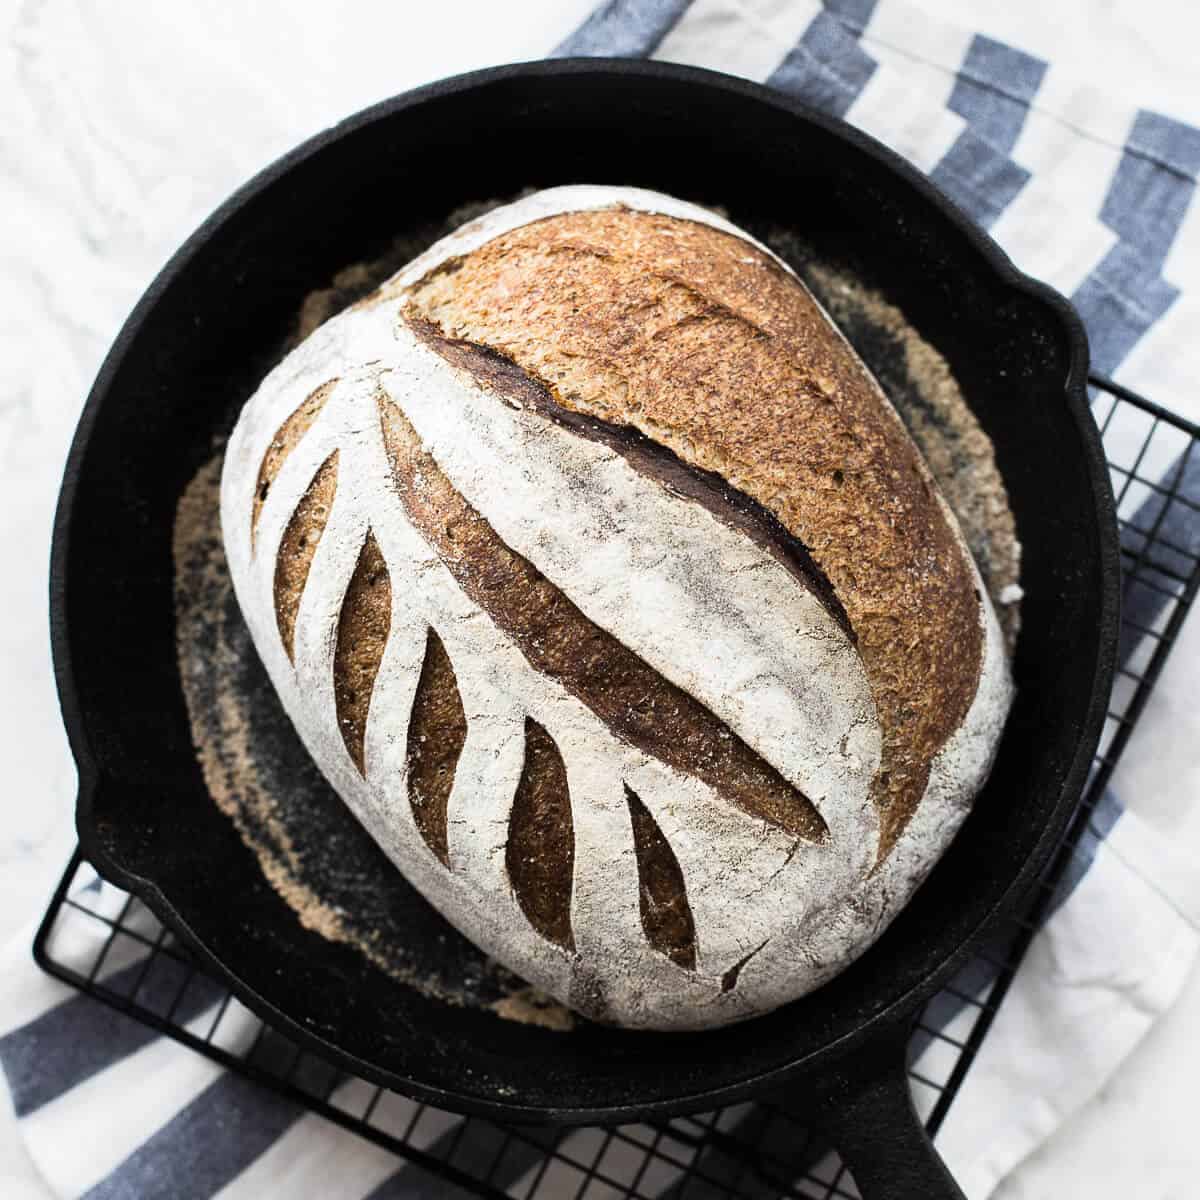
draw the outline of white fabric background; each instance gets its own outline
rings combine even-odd
[[[436,77],[491,63],[542,56],[588,13],[592,0],[528,0],[504,5],[478,0],[423,6],[291,3],[180,5],[68,3],[19,4],[4,2],[0,78],[0,331],[5,354],[0,361],[0,603],[5,619],[0,630],[0,742],[7,767],[7,801],[0,810],[0,943],[39,911],[70,849],[73,776],[49,671],[45,610],[45,563],[60,466],[81,400],[115,331],[146,284],[177,244],[237,184],[302,138],[359,107]],[[1200,1146],[1192,1131],[1194,1081],[1200,1077],[1200,982],[1193,978],[1178,1007],[1157,1025],[1118,1075],[996,1193],[1007,1200],[1077,1194],[1083,1178],[1092,1197],[1180,1198],[1197,1194]],[[1183,0],[977,0],[921,0],[922,8],[991,35],[1184,120],[1200,123],[1195,47],[1200,14]],[[1116,782],[1124,802],[1193,857],[1200,849],[1200,811],[1180,811],[1177,796],[1200,785],[1200,757],[1171,716],[1196,711],[1200,623],[1193,617]],[[4,1113],[0,1110],[0,1195],[40,1196]],[[1175,253],[1200,253],[1193,237]]]

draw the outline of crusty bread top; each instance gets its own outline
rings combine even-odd
[[[722,230],[672,216],[617,207],[548,217],[513,229],[436,267],[408,289],[407,319],[432,325],[441,336],[485,347],[515,362],[562,409],[603,423],[596,436],[636,429],[683,463],[718,476],[776,518],[826,577],[862,656],[884,738],[881,763],[871,790],[881,821],[880,862],[895,844],[922,798],[933,758],[963,721],[977,691],[983,656],[982,603],[967,552],[921,458],[874,380],[799,281],[763,250]]]
[[[222,478],[221,520],[232,580],[261,660],[315,763],[407,879],[496,960],[581,1013],[638,1027],[690,1029],[758,1014],[819,984],[878,937],[952,838],[989,771],[1012,693],[998,626],[985,596],[970,629],[970,592],[981,583],[895,414],[782,263],[720,217],[672,198],[633,189],[578,186],[528,196],[460,227],[378,290],[318,329],[264,380],[230,436]],[[954,644],[954,604],[965,600],[968,635]]]

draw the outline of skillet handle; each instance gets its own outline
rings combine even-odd
[[[907,1026],[902,1026],[899,1033],[889,1032],[883,1039],[873,1038],[847,1056],[816,1084],[816,1094],[808,1093],[806,1107],[817,1125],[839,1152],[865,1200],[966,1200],[964,1195],[939,1156],[913,1106],[906,1071]]]

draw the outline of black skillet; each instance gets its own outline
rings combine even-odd
[[[994,244],[901,159],[850,128],[756,85],[698,70],[632,61],[572,60],[499,68],[439,83],[377,106],[314,138],[251,181],[198,230],[157,278],[120,333],[87,401],[66,469],[54,537],[51,586],[53,641],[62,709],[80,774],[78,826],[86,857],[106,876],[142,897],[250,1007],[294,1037],[362,1076],[446,1108],[520,1122],[614,1122],[712,1108],[780,1087],[832,1137],[868,1198],[960,1195],[929,1144],[908,1100],[903,1053],[910,1018],[986,932],[1015,907],[1052,849],[1080,793],[1096,745],[1113,670],[1118,608],[1117,542],[1107,471],[1085,396],[1086,341],[1078,319],[1060,297],[1018,273]],[[191,744],[173,643],[171,532],[176,499],[281,345],[302,297],[344,265],[371,258],[401,230],[439,220],[461,202],[577,180],[635,184],[726,207],[742,223],[793,227],[828,257],[853,262],[946,357],[995,447],[1023,541],[1024,628],[1014,666],[1019,692],[991,779],[950,851],[878,944],[832,983],[771,1015],[734,1027],[697,1035],[634,1034],[589,1025],[568,1036],[429,999],[301,927],[207,795]]]

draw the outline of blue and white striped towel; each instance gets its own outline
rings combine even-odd
[[[1200,221],[1194,197],[1200,164],[1200,129],[1125,101],[1018,49],[935,19],[901,0],[608,0],[549,54],[651,56],[720,69],[765,82],[864,128],[927,172],[1004,246],[1020,267],[1071,296],[1089,328],[1094,363],[1195,419],[1200,357]],[[54,1196],[116,1198],[409,1197],[458,1194],[420,1170],[263,1091],[42,976],[28,963],[27,938],[9,948],[0,971],[0,1052],[25,1144]],[[979,1200],[1104,1082],[1179,991],[1200,945],[1200,892],[1189,860],[1122,805],[1116,792],[1106,795],[1053,915],[1038,937],[937,1140],[968,1195]],[[239,121],[208,131],[191,99],[174,108],[192,122],[173,129],[134,96],[113,116],[89,104],[92,77],[129,69],[122,37],[84,37],[75,47],[88,66],[67,87],[48,66],[60,30],[35,19],[19,36],[30,90],[53,87],[67,121],[95,133],[85,172],[99,203],[74,251],[93,298],[109,287],[101,245],[119,262],[123,222],[151,212],[190,215],[188,181],[168,172],[149,190],[130,164],[180,134],[230,143],[229,166],[243,176],[294,134],[285,112],[297,94],[352,97],[336,83],[346,73],[304,25],[272,62],[293,61],[291,75],[272,78],[268,103],[244,105]],[[1200,527],[1144,486],[1126,491],[1123,512],[1146,527],[1158,517],[1175,545],[1200,550]],[[1164,438],[1139,465],[1145,478],[1180,477],[1183,492],[1200,501],[1200,467]],[[432,1112],[413,1133],[416,1145],[433,1146],[456,1133],[457,1118]],[[1126,595],[1126,606],[1147,629],[1163,621],[1162,600],[1144,589]],[[1109,430],[1109,456],[1127,464],[1140,449],[1144,427]],[[56,954],[91,961],[95,944],[82,928]],[[161,30],[148,9],[137,18],[146,47],[146,65]],[[199,993],[186,1016],[200,1028],[215,997]],[[1189,722],[1194,740],[1197,715],[1168,705],[1154,720]],[[232,1012],[225,1035],[234,1047],[253,1025]],[[195,43],[200,73],[216,42],[200,36]],[[109,973],[137,969],[117,951],[105,963]],[[1184,781],[1160,806],[1187,801]],[[1145,652],[1134,638],[1122,648],[1128,661]],[[191,84],[160,79],[161,96]],[[251,85],[230,77],[231,97]]]

